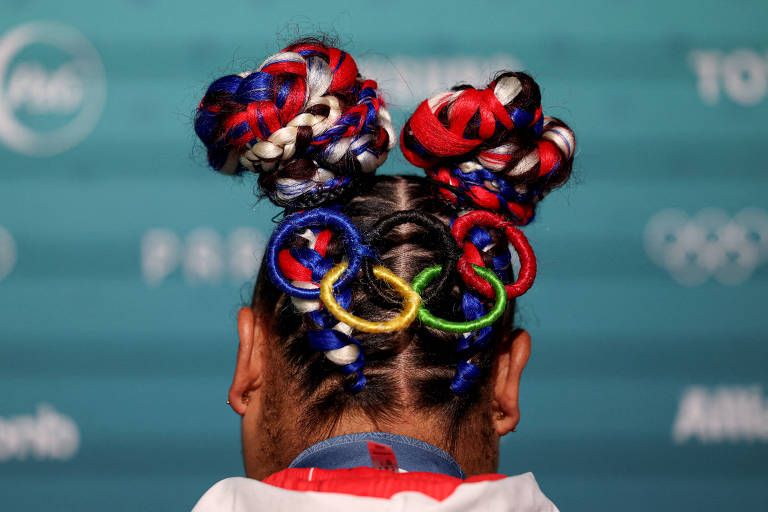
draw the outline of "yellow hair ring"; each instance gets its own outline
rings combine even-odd
[[[392,332],[405,329],[416,319],[421,301],[420,295],[413,290],[410,285],[387,268],[380,266],[373,266],[373,272],[374,276],[390,285],[395,291],[403,297],[403,311],[396,317],[390,320],[381,322],[372,322],[355,316],[340,306],[333,295],[333,285],[347,268],[347,263],[343,262],[338,264],[326,273],[320,283],[320,293],[319,297],[327,309],[335,318],[359,331],[373,333],[379,333]]]

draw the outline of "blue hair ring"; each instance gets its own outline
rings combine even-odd
[[[282,247],[286,246],[292,236],[304,229],[312,227],[330,227],[341,233],[344,247],[349,259],[347,269],[337,281],[334,286],[334,291],[338,292],[346,288],[359,272],[364,258],[372,253],[364,243],[361,236],[354,224],[344,215],[332,209],[326,208],[318,208],[313,210],[296,213],[285,218],[275,230],[270,239],[265,257],[269,277],[276,286],[288,295],[303,299],[318,299],[320,292],[319,288],[308,289],[295,286],[281,273],[278,264],[278,255]]]

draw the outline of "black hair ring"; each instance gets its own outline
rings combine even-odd
[[[461,254],[448,226],[436,217],[416,210],[402,210],[383,217],[365,234],[370,247],[378,253],[381,251],[381,244],[384,235],[398,225],[410,223],[423,227],[436,236],[435,244],[443,255],[442,268],[441,274],[422,293],[422,302],[429,308],[433,306],[432,302],[441,298],[450,293],[456,278],[458,260]],[[383,304],[392,307],[402,304],[402,298],[390,291],[373,276],[373,265],[370,258],[365,258],[361,268],[365,283]]]

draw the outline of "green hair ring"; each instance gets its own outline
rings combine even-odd
[[[447,332],[462,333],[471,332],[491,325],[503,315],[507,301],[506,290],[503,283],[492,270],[472,264],[478,275],[490,284],[496,295],[496,301],[492,309],[484,316],[476,320],[461,322],[455,322],[436,317],[425,308],[423,301],[418,312],[418,319],[425,325]],[[438,276],[442,270],[442,265],[437,265],[425,269],[416,276],[411,283],[413,290],[420,294],[430,281]]]

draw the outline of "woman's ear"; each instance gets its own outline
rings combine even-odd
[[[260,393],[263,387],[266,352],[266,332],[262,319],[256,316],[250,307],[242,307],[238,314],[238,323],[239,345],[235,371],[232,384],[229,391],[228,401],[234,411],[243,416],[247,410],[249,403],[260,403]]]
[[[521,375],[530,355],[531,345],[531,338],[527,331],[521,329],[512,332],[503,339],[496,358],[494,370],[492,407],[493,421],[497,434],[502,436],[515,429],[520,419],[519,402],[519,389]]]

